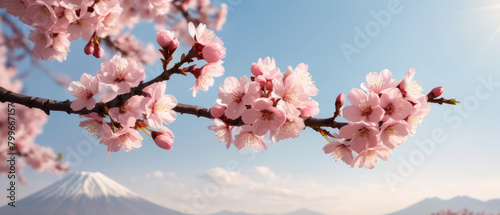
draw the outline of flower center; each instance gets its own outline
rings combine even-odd
[[[367,116],[371,115],[372,111],[372,109],[370,105],[366,104],[365,100],[363,100],[362,100],[360,105],[359,103],[359,106],[362,110],[362,116]]]
[[[370,139],[370,135],[369,137],[370,131],[366,128],[364,127],[358,130],[359,131],[359,135],[361,138]]]
[[[395,108],[392,103],[389,103],[384,109],[387,115],[391,115],[395,112]]]
[[[261,115],[262,113],[261,118],[263,120],[271,120],[272,116],[271,117],[272,113],[271,112],[267,110],[263,110],[262,112],[261,110]]]
[[[386,128],[384,132],[385,134],[389,136],[393,136],[397,134],[398,133],[396,129],[395,131],[395,129],[391,127],[392,128]]]

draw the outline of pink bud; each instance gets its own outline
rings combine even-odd
[[[170,42],[169,46],[169,50],[170,52],[174,52],[177,48],[179,44],[179,42],[177,38],[175,38]]]
[[[163,149],[169,150],[172,148],[174,140],[174,135],[171,130],[165,127],[161,128],[162,132],[152,131],[151,134],[152,137],[157,146]]]
[[[444,88],[441,86],[437,87],[435,87],[432,91],[432,92],[434,95],[434,97],[438,97],[442,95],[444,91]]]
[[[94,53],[94,48],[93,44],[89,43],[88,42],[84,49],[85,54],[89,55]]]
[[[100,58],[101,58],[104,53],[104,52],[103,48],[99,45],[98,44],[94,46],[94,50],[95,48],[93,55],[95,56],[93,57]]]
[[[156,36],[156,40],[157,42],[162,48],[167,49],[174,38],[174,32],[172,31],[165,30],[158,32]]]
[[[345,99],[345,95],[342,93],[341,93],[337,96],[335,104],[337,108],[338,107],[341,107],[344,103]]]
[[[205,46],[202,51],[202,55],[205,60],[209,63],[213,63],[217,62],[223,58],[224,58],[226,54],[226,50],[225,47],[224,47],[218,43],[212,43],[210,44]]]
[[[212,117],[217,118],[218,118],[224,115],[226,108],[225,106],[219,105],[214,105],[211,109],[210,107],[210,112],[212,116]]]

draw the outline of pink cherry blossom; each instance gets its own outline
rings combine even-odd
[[[136,87],[140,82],[144,80],[145,76],[145,72],[141,65],[134,61],[115,55],[109,62],[105,62],[101,64],[101,70],[97,71],[97,76],[99,79],[99,81],[110,86],[113,90],[119,94],[126,93],[130,91],[131,87]]]
[[[437,87],[436,87],[431,90],[433,91],[431,91],[434,98],[437,97],[441,96],[443,94],[444,90],[445,89],[441,86]]]
[[[273,79],[273,86],[272,97],[279,99],[279,103],[283,103],[283,109],[286,112],[287,116],[296,117],[300,115],[298,108],[304,108],[306,103],[309,101],[309,96],[304,93],[304,89],[302,84],[300,80],[297,75],[292,74],[283,79]]]
[[[389,89],[391,89],[397,86],[398,84],[396,80],[392,78],[392,74],[389,70],[385,69],[379,74],[375,72],[373,72],[369,73],[366,77],[366,82],[368,83],[362,83],[361,86],[362,89],[368,92],[372,92],[376,94],[380,94]]]
[[[379,106],[380,102],[380,98],[375,93],[371,92],[367,94],[363,91],[359,89],[353,88],[347,96],[347,98],[352,105],[344,107],[343,111],[343,116],[346,120],[354,122],[362,121],[371,122],[377,122],[381,121],[384,116],[384,110]]]
[[[21,21],[42,31],[47,31],[51,29],[55,24],[58,20],[54,10],[51,6],[40,0],[30,2],[23,14],[20,18]]]
[[[212,43],[222,43],[222,42],[215,34],[212,30],[207,29],[205,24],[201,23],[195,28],[194,24],[191,22],[189,22],[188,27],[189,33],[194,40],[198,43],[204,46],[208,45]],[[220,44],[221,46],[224,44]]]
[[[382,145],[378,145],[374,147],[366,149],[359,153],[357,157],[354,160],[351,166],[352,167],[357,167],[359,168],[364,167],[369,169],[373,169],[376,166],[377,162],[377,157],[381,158],[382,160],[386,161],[391,154],[392,154],[390,149]]]
[[[141,141],[142,143],[143,138],[139,133],[137,130],[131,128],[125,127],[120,129],[114,133],[112,135],[108,140],[103,143],[108,146],[108,153],[111,154],[112,152],[116,152],[120,150],[120,148],[123,148],[126,152],[133,150],[133,148],[140,148],[142,145]]]
[[[393,149],[401,144],[407,140],[408,132],[407,125],[406,121],[402,120],[397,120],[389,119],[388,121],[384,122],[380,128],[380,140],[382,144],[391,149]]]
[[[419,125],[423,124],[423,118],[427,116],[430,111],[431,107],[430,106],[427,102],[427,96],[424,95],[414,100],[411,101],[415,102],[415,104],[412,109],[412,110],[409,115],[407,120],[408,124],[408,128],[412,136],[416,134],[417,128]]]
[[[24,0],[3,0],[1,1],[0,2],[0,8],[6,8],[7,12],[8,13],[13,15],[17,17],[19,17],[25,14],[25,9],[26,11],[27,5],[32,1]]]
[[[112,131],[110,127],[104,119],[96,113],[90,113],[90,114],[82,116],[81,117],[89,118],[87,120],[81,121],[79,126],[85,128],[90,135],[95,137],[100,140],[98,141],[102,144],[103,143],[111,137],[112,133]]]
[[[155,131],[151,132],[151,135],[154,141],[157,146],[163,149],[170,150],[173,146],[174,141],[175,137],[173,133],[170,129],[166,127],[162,127],[161,130],[163,132],[159,132]]]
[[[419,81],[414,81],[412,80],[415,75],[415,71],[414,69],[410,69],[405,75],[404,79],[403,79],[399,85],[399,87],[405,98],[408,97],[414,97],[414,98],[422,96],[423,87],[422,89],[422,87],[418,85]]]
[[[394,89],[384,91],[386,92],[381,94],[380,105],[385,111],[385,114],[383,120],[386,121],[390,119],[398,120],[402,120],[408,117],[412,109],[412,104],[402,97],[400,90],[396,88],[392,88]]]
[[[340,136],[346,139],[351,139],[350,143],[350,147],[355,151],[359,153],[367,148],[371,148],[376,146],[379,141],[379,130],[377,125],[373,123],[369,123],[361,121],[359,122],[349,122],[349,124],[340,128],[339,132]]]
[[[231,76],[225,79],[224,84],[220,86],[218,96],[220,100],[221,104],[227,105],[227,109],[225,110],[225,114],[228,118],[233,119],[237,119],[243,112],[246,108],[246,105],[250,105],[257,99],[259,87],[257,83],[253,82],[249,83],[248,77],[244,76],[239,79]]]
[[[125,102],[122,106],[109,109],[109,113],[111,117],[115,120],[119,120],[118,121],[122,126],[127,127],[133,127],[135,124],[137,118],[141,116],[143,112],[140,107],[140,105],[144,97],[140,96],[133,96]]]
[[[300,116],[307,117],[312,117],[317,115],[318,113],[319,115],[319,103],[316,101],[311,99],[306,103],[304,108],[300,108],[301,113]]]
[[[75,40],[79,38],[80,36],[83,40],[87,41],[90,40],[90,39],[92,35],[95,30],[95,25],[97,21],[98,16],[92,16],[92,13],[87,12],[86,10],[82,10],[79,17],[74,21],[69,24],[67,28],[67,32],[71,35],[69,35],[69,40]]]
[[[226,56],[226,48],[224,47],[219,43],[212,43],[207,45],[203,48],[202,53],[203,59],[204,59],[209,63],[213,63],[217,62]]]
[[[333,135],[336,139],[332,141],[328,141],[330,142],[322,148],[325,154],[332,154],[336,161],[340,158],[342,161],[349,165],[351,165],[353,160],[353,156],[352,151],[349,145],[350,144],[346,139],[342,138],[338,134],[334,133]]]
[[[80,82],[76,81],[71,82],[68,90],[78,99],[71,103],[71,108],[76,111],[83,109],[84,107],[90,110],[95,107],[96,101],[93,97],[99,93],[99,82],[97,77],[93,77],[85,72],[81,77]]]
[[[67,52],[69,52],[70,41],[68,39],[68,34],[60,32],[61,33],[42,32],[38,30],[32,30],[28,38],[34,43],[33,52],[34,56],[43,60],[51,60],[55,59],[61,62],[66,60]]]
[[[308,65],[303,63],[301,63],[292,71],[292,67],[288,67],[285,73],[284,78],[287,78],[290,74],[294,74],[297,75],[302,83],[303,89],[304,89],[304,93],[308,95],[309,96],[316,96],[318,91],[319,91],[316,87],[314,83],[316,82],[311,80],[313,79],[312,75],[308,72]]]
[[[166,81],[158,82],[151,85],[143,90],[148,93],[149,97],[144,99],[141,103],[141,107],[144,103],[145,110],[142,111],[147,113],[147,121],[150,126],[154,128],[159,128],[163,127],[163,123],[169,124],[173,122],[176,118],[176,113],[172,109],[178,104],[177,99],[173,96],[169,94],[165,95],[166,87]]]
[[[286,118],[284,111],[272,106],[273,102],[269,99],[265,98],[259,98],[252,104],[252,108],[245,110],[242,114],[242,120],[247,124],[252,124],[252,132],[257,135],[262,136],[266,134],[270,130],[275,131],[279,129],[285,122]]]
[[[282,140],[286,140],[292,138],[297,138],[299,135],[300,131],[302,131],[305,127],[304,120],[299,117],[295,117],[297,118],[291,118],[286,120],[284,124],[277,130],[275,131],[271,131],[271,139],[274,143],[275,142]]]
[[[237,150],[242,150],[246,148],[252,148],[254,151],[259,152],[261,148],[263,148],[267,151],[267,146],[263,137],[264,136],[259,136],[253,133],[252,131],[252,127],[248,125],[244,125],[238,135],[236,135],[234,141],[234,145],[239,149]]]
[[[221,120],[216,118],[217,119],[213,119],[215,125],[212,125],[207,128],[209,129],[216,132],[215,135],[219,138],[219,142],[226,142],[226,148],[229,148],[232,143],[233,143],[232,132],[232,131],[234,127],[226,123]]]
[[[275,79],[281,79],[283,78],[283,74],[281,73],[279,68],[275,66],[275,60],[268,57],[267,57],[263,60],[260,58],[257,63],[253,63],[251,67],[251,71],[252,73],[255,77],[255,81],[259,83],[261,86],[265,87],[268,91],[272,91],[272,87],[273,87],[272,81]]]
[[[194,91],[193,92],[193,97],[196,97],[197,92],[198,94],[198,89],[200,89],[207,92],[209,87],[213,86],[214,82],[213,76],[214,77],[219,77],[223,75],[225,70],[223,66],[222,65],[223,61],[219,61],[215,63],[210,63],[205,65],[200,69],[195,70],[193,73],[196,78],[195,84],[189,89]]]

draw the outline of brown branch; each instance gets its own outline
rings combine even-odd
[[[71,102],[68,100],[64,101],[60,101],[28,96],[13,92],[1,87],[0,88],[0,102],[11,102],[23,105],[32,108],[42,109],[46,114],[50,115],[50,111],[61,111],[66,112],[69,114],[88,114],[93,112],[100,113],[103,111],[104,104],[102,103],[97,104],[95,108],[91,110],[83,109],[79,111],[73,111],[70,106]],[[173,110],[182,114],[188,114],[211,119],[213,118],[210,113],[209,109],[197,106],[184,104],[179,103]],[[309,117],[310,118],[304,118],[305,125],[309,127],[323,127],[340,128],[348,123],[337,122],[332,119],[334,118],[325,118],[325,119]],[[122,104],[133,95],[139,95],[131,92],[132,93],[123,94],[105,104],[109,108],[116,107]],[[225,120],[229,123],[236,126],[244,125],[241,117],[235,120]],[[133,88],[134,92],[144,88],[142,87]]]

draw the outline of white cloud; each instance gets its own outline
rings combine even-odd
[[[158,171],[154,171],[150,173],[148,173],[144,176],[147,178],[164,178],[164,174],[160,171],[156,170]]]

